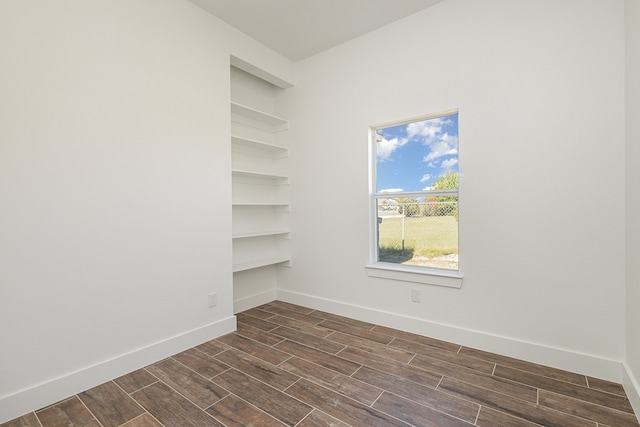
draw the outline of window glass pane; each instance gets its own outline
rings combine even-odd
[[[377,222],[376,237],[377,262],[381,262],[412,265],[453,270],[458,269],[458,113],[376,129],[375,130],[376,163],[375,168],[375,201]],[[449,190],[449,194],[433,193],[437,190]]]
[[[447,269],[458,270],[458,196],[435,196],[425,198],[419,201],[406,198],[377,198],[378,232],[378,261]]]
[[[445,116],[376,130],[376,192],[411,192],[431,189],[438,177],[443,175],[447,172],[454,172],[458,170],[458,114],[453,114]]]

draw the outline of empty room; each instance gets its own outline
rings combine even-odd
[[[0,426],[446,426],[640,426],[640,0],[0,0]]]

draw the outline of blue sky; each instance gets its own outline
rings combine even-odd
[[[430,189],[437,177],[444,174],[448,171],[458,171],[458,113],[452,115],[380,129],[377,131],[383,136],[376,142],[376,171],[377,179],[376,192],[395,191],[418,191]]]

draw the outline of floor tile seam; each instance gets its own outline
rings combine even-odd
[[[311,411],[297,423],[296,423],[294,427],[298,427],[305,419],[309,418],[311,414],[315,411],[319,412],[327,416],[335,419],[343,423],[348,425],[345,421],[341,420],[341,419],[327,413],[328,412],[323,411],[319,408],[313,407],[313,410]]]
[[[320,314],[316,317],[321,319],[321,321],[316,324],[317,326],[320,322],[321,323],[324,321],[333,321],[337,323],[342,323],[333,319],[329,319]],[[313,310],[312,312],[308,314],[308,316],[313,317],[312,314],[315,313],[321,312],[321,310]],[[338,316],[340,315],[336,315],[334,316]],[[347,325],[345,326],[349,326],[351,325]]]
[[[99,425],[99,426],[104,427],[103,423],[100,421],[96,415],[87,405],[83,400],[82,401],[81,395],[82,392],[75,395],[81,403]],[[140,406],[137,402],[135,403],[139,405]]]
[[[592,402],[582,400],[575,397],[570,396],[554,392],[549,390],[543,389],[538,389],[544,391],[548,393],[554,394],[559,396],[586,403],[586,404],[595,406],[624,415],[629,415],[637,417],[635,413],[632,413],[607,406]],[[554,409],[542,403],[539,405],[549,408]],[[592,420],[596,423],[598,421]]]
[[[425,387],[432,390],[436,390],[438,386],[442,381],[445,375],[439,374],[433,374],[440,376],[440,378],[435,386],[427,385],[403,376],[397,375],[395,373],[387,372],[379,368],[364,364],[362,364],[360,368],[364,367],[383,374],[390,375],[399,379],[403,381],[406,381],[419,386]],[[441,389],[437,391],[443,392]],[[385,390],[388,391],[390,390]]]
[[[588,376],[589,375],[585,375],[585,378],[587,382],[589,388],[606,392],[608,391],[606,391],[591,385],[589,381],[589,377],[593,380],[600,381],[620,387],[620,392],[608,392],[608,393],[622,396],[626,396],[626,392],[625,392],[622,384],[611,381],[606,380]]]
[[[481,411],[483,407],[483,405],[478,404],[478,411],[475,418],[473,425],[476,426],[478,425],[478,421],[480,414]]]
[[[594,392],[604,393],[612,396],[629,398],[625,395],[622,395],[601,390],[589,387],[585,385],[572,382],[542,374],[518,368],[512,367],[497,363],[495,368],[500,367],[510,369],[528,374],[537,376],[546,379],[559,382],[568,385],[572,386],[579,387],[586,390],[590,390]],[[503,376],[499,378],[504,378]]]
[[[130,396],[134,393],[155,383],[159,381],[159,379],[149,372],[143,367],[144,368],[139,368],[145,371],[147,373],[155,378],[155,379],[156,380],[151,383],[141,387],[137,388],[134,390],[130,392],[128,392],[121,387],[120,388],[129,396]],[[117,378],[113,380],[112,380],[114,383]],[[116,385],[118,385],[117,382]]]
[[[449,413],[437,408],[414,400],[400,395],[388,390],[383,390],[382,394],[387,393],[398,398],[406,400],[412,403],[425,408],[432,410],[448,417],[450,417],[468,424],[471,425],[476,425],[453,414]],[[374,408],[372,404],[372,408],[384,413],[397,419],[399,418],[393,416],[393,415],[383,411],[380,409]],[[479,406],[478,411],[476,415],[476,421],[478,416],[480,408],[480,404],[474,402],[470,402]],[[401,422],[409,423],[400,419]]]
[[[146,369],[147,367],[152,365],[148,365],[140,369],[144,370],[147,374],[151,375],[156,380],[151,383],[139,388],[135,390],[130,393],[126,393],[133,399],[132,394],[142,390],[148,387],[161,381],[160,379]],[[167,359],[162,359],[165,360]]]
[[[295,344],[300,345],[309,349],[321,352],[327,355],[332,356],[340,357],[341,356],[337,356],[337,353],[330,353],[321,349],[316,348],[294,340],[290,338],[284,338],[282,342],[277,344],[288,341]],[[282,350],[278,348],[275,348],[275,349],[287,354],[291,354],[286,351]],[[293,357],[294,356],[301,357],[295,354],[292,354]],[[341,357],[343,359],[346,360],[348,359],[345,359]],[[342,351],[341,349],[340,352]]]
[[[243,338],[244,338],[250,341],[259,345],[259,346],[263,346],[269,349],[278,351],[286,354],[286,352],[282,351],[281,350],[272,348],[272,346],[267,345],[248,337],[238,334],[239,335]],[[229,348],[225,350],[225,352],[229,350],[230,349],[234,349],[236,350],[257,358],[263,360],[265,360],[261,358],[256,356],[254,356],[247,352],[239,348],[234,346],[228,345]],[[221,352],[217,355],[221,354],[223,352]],[[272,362],[267,362],[270,363]]]
[[[37,414],[36,411],[32,411],[33,414],[40,427],[44,427],[41,420],[40,419]],[[3,422],[0,426],[4,426],[6,424],[4,423]],[[26,416],[30,413],[28,413],[23,416]],[[14,420],[10,420],[8,421],[12,421]],[[20,418],[19,416],[18,418]]]
[[[280,390],[276,388],[262,380],[251,375],[241,370],[231,367],[241,373],[248,376],[253,379],[272,389],[284,394],[289,397],[307,406],[314,408],[314,405],[309,405],[297,398],[293,396],[286,392],[286,391],[304,378],[297,375],[298,379],[284,389]],[[216,382],[214,383],[225,390],[229,394],[237,395]],[[209,406],[209,407],[214,405],[219,402],[217,402]],[[277,418],[272,415],[272,417]]]
[[[235,366],[230,365],[229,364],[230,368],[213,377],[210,381],[219,386],[213,379],[232,369],[234,369],[239,372],[244,374],[273,388],[277,390],[282,391],[276,387],[257,377],[246,371]],[[288,373],[292,373],[291,372],[279,366],[292,358],[290,357],[277,365],[271,364],[271,365]],[[259,359],[266,363],[270,363],[261,359]],[[230,393],[232,393],[230,390],[224,389]],[[295,376],[299,377],[298,375]]]
[[[188,370],[202,378],[208,381],[212,381],[210,379],[214,377],[208,378],[178,360],[173,358],[174,357],[170,357],[173,361],[181,365]],[[218,360],[219,362],[223,363],[222,361]],[[152,366],[156,364],[153,364],[149,366]],[[229,369],[226,369],[224,372]],[[227,365],[226,362],[225,365]]]
[[[328,327],[323,326],[324,328],[332,330],[335,334],[335,332],[339,332],[344,334],[369,341],[375,343],[386,346],[389,346],[390,342],[394,340],[392,338],[391,341],[387,343],[383,343],[378,341],[372,340],[368,338],[361,336],[345,331],[338,330]],[[368,331],[361,328],[359,328],[366,332]],[[349,326],[351,325],[346,325]]]
[[[278,315],[292,320],[296,320],[301,322],[316,326],[323,321],[327,319],[319,319],[319,321],[314,323],[315,322],[308,321],[308,322],[304,320],[298,319],[294,317],[292,317],[282,313],[275,313],[273,314]],[[295,313],[303,316],[307,316],[309,315],[304,315],[300,313]]]
[[[457,381],[471,386],[497,394],[503,397],[518,400],[514,403],[532,405],[536,406],[538,403],[522,399],[511,394],[506,394],[500,391],[490,388],[485,387],[481,385],[458,378],[453,377],[449,375],[443,375],[443,377],[438,385],[437,390],[448,394],[452,394],[444,390],[443,391],[440,387],[445,378],[451,380]],[[531,387],[532,389],[536,389],[535,387]]]
[[[226,427],[226,424],[222,421],[217,418],[212,414],[208,412],[208,410],[223,400],[233,396],[239,400],[244,402],[258,411],[284,424],[287,424],[282,421],[250,402],[234,393],[229,392],[229,394],[221,399],[217,402],[209,406],[205,411],[218,422]]]
[[[204,411],[201,407],[186,396],[182,393],[167,383],[150,372],[149,373],[159,380],[137,391],[142,390],[151,386],[155,384],[160,383],[164,385],[177,394],[184,398],[198,409]],[[225,388],[219,385],[210,379],[208,381],[212,382],[215,385],[223,389],[227,394],[231,393]],[[135,397],[131,396],[142,408],[146,410],[142,404],[135,399]],[[219,398],[214,404],[218,401],[223,398]],[[205,377],[199,375],[203,378],[207,378]],[[222,371],[218,376],[223,373]],[[162,361],[169,359],[167,358]],[[222,397],[224,398],[226,396],[226,395]],[[151,366],[156,364],[152,364]],[[229,370],[225,370],[225,372]],[[210,407],[211,405],[207,406]]]
[[[596,421],[588,419],[557,409],[544,405],[539,405],[539,404],[523,400],[511,394],[504,394],[498,391],[490,389],[474,384],[468,383],[468,382],[449,377],[450,378],[470,385],[476,387],[496,393],[509,398],[518,400],[520,402],[514,402],[519,405],[532,407],[532,409],[536,409],[542,408],[581,420],[590,423],[596,423]],[[536,424],[540,424],[510,412],[507,412],[496,405],[485,404],[483,405],[491,409],[496,410],[517,418],[524,419],[524,420]],[[480,403],[476,402],[475,403],[480,405]],[[447,391],[441,390],[439,390],[445,392]]]
[[[282,340],[277,343],[273,344],[271,344],[263,343],[252,338],[246,335],[241,331],[236,330],[232,333],[241,337],[255,342],[264,345],[268,347],[272,347],[278,344],[284,340],[286,339],[284,338],[283,338],[270,332],[271,331],[267,331],[257,330],[260,332],[268,333],[275,338]],[[227,347],[234,348],[236,347],[229,346]],[[217,355],[223,352],[220,352],[215,355]],[[225,351],[228,350],[227,348]]]
[[[371,409],[373,409],[392,418],[393,419],[407,426],[408,427],[420,427],[418,426],[410,423],[410,422],[402,420],[396,416],[377,408],[374,408],[372,405]]]
[[[270,332],[282,325],[272,322],[268,322],[274,324],[275,326],[269,329],[263,329],[259,327],[249,324],[251,323],[244,322],[238,319],[237,322],[239,324],[243,324],[247,326],[252,327],[259,330],[263,332]],[[266,319],[262,319],[251,316],[252,317],[257,320],[258,320],[262,321]]]
[[[267,317],[263,320],[268,320],[278,315],[264,310],[261,311],[264,311],[269,314],[271,315]],[[256,317],[255,315],[254,317]]]
[[[34,414],[38,423],[40,427],[44,427],[44,424],[43,426],[42,422],[35,412],[34,410]]]
[[[627,398],[628,399],[626,392],[616,393],[618,392],[610,392],[599,388],[591,387],[587,387],[591,390],[597,391],[609,394],[614,396]]]
[[[333,319],[324,319],[323,322],[332,322],[347,328],[354,328],[360,330],[364,332],[371,332],[386,336],[390,338],[394,338],[393,336],[375,331],[372,329],[379,325],[371,324],[373,325],[369,328],[365,328],[351,324],[343,322],[339,320]],[[329,329],[333,329],[333,328],[326,326],[322,326]]]
[[[63,399],[35,410],[33,412],[37,415],[38,412],[41,412],[55,406],[57,406],[78,396],[74,394]]]
[[[493,375],[493,377],[534,388],[542,390],[562,396],[575,399],[586,403],[600,406],[605,408],[612,409],[616,409],[592,401],[577,397],[568,391],[564,393],[557,392],[541,386],[536,386],[526,383],[497,375]],[[592,389],[572,383],[563,382],[563,383],[578,387],[582,389],[587,390],[594,392],[600,393],[604,393],[613,397],[621,398],[625,398],[629,402],[627,396],[623,396],[605,392],[603,391]],[[617,409],[619,411],[625,413],[630,413],[630,412]],[[555,380],[553,377],[548,379]]]
[[[200,345],[192,347],[189,349],[194,349],[201,353],[210,357],[214,357],[217,355],[229,349],[227,348],[226,348],[219,352],[214,355],[212,355],[198,348],[199,346]],[[229,347],[229,346],[223,343],[219,342],[221,344],[227,346],[225,347]],[[188,348],[187,350],[189,350]]]
[[[434,360],[439,363],[443,363],[450,366],[448,368],[456,369],[469,374],[478,376],[486,378],[500,378],[498,379],[514,382],[514,381],[500,377],[494,376],[492,372],[491,374],[481,371],[464,366],[428,356],[418,354],[409,363],[411,367],[416,368],[422,369],[428,372],[434,373],[438,375],[450,375],[439,371],[443,369],[439,366],[434,366],[434,369],[432,370],[411,364],[415,359],[419,357],[426,358]],[[527,385],[528,388],[534,389],[534,386]],[[457,377],[449,376],[452,378],[457,379]],[[420,363],[417,360],[416,363]]]
[[[354,380],[365,385],[373,387],[377,389],[381,390],[380,396],[385,390],[379,387],[357,378],[354,378],[350,375],[343,374],[326,367],[324,367],[314,362],[305,359],[299,358],[300,359],[310,363],[321,368],[328,369],[338,374]],[[310,378],[301,376],[288,370],[284,368],[283,369],[290,373],[299,377],[296,383],[301,379],[306,379],[306,380],[326,389],[329,389],[321,384],[320,384]],[[364,405],[366,404],[355,399],[336,390],[330,390],[347,397]]]
[[[406,363],[391,359],[384,356],[376,355],[381,358],[386,359],[381,363],[386,363],[393,366],[395,364],[404,365],[404,367],[416,370],[427,373],[431,375],[439,376],[441,377],[438,384],[443,380],[444,374],[425,369],[421,367],[409,364],[411,363],[409,362]],[[380,368],[373,366],[370,364],[357,362],[350,359],[345,358],[336,354],[336,356],[353,363],[356,363],[379,372],[386,373],[391,374],[389,373],[384,371]],[[410,379],[393,374],[392,375],[420,385],[425,385]],[[347,348],[358,349],[353,347],[347,346]]]
[[[434,355],[417,352],[400,347],[395,347],[390,344],[390,348],[398,349],[403,351],[412,352],[414,354],[409,362],[406,362],[409,364],[418,356],[426,357],[437,360],[441,362],[447,363],[455,367],[459,367],[473,371],[481,374],[488,375],[493,375],[496,369],[496,365],[490,362],[483,361],[492,366],[491,373],[486,372],[483,370],[468,366],[463,364],[456,361],[447,360],[446,357],[444,358],[435,357]],[[445,356],[444,352],[450,352],[447,350],[437,349],[436,355],[440,355]],[[453,355],[458,353],[450,353]]]
[[[326,319],[323,319],[319,320],[320,321],[313,323],[309,323],[313,326],[319,326],[319,324],[323,322]]]
[[[302,306],[298,304],[290,303],[276,299],[273,301],[273,305],[280,305],[282,309],[287,309],[290,311],[299,312],[302,314],[308,314],[311,312],[318,311],[318,310],[304,306]],[[309,310],[309,313],[304,313],[299,309]],[[290,308],[287,307],[293,307],[297,309],[297,310]]]
[[[353,375],[354,375],[365,365],[360,365],[360,366],[356,371],[352,373],[349,377],[374,387],[380,390],[380,392],[378,396],[374,399],[370,406],[371,408],[375,404],[384,393],[386,390],[375,385],[369,383],[363,380],[359,380],[358,378],[354,378]]]
[[[188,369],[202,377],[210,381],[214,377],[221,373],[225,372],[229,369],[229,365],[221,360],[217,359],[217,355],[219,355],[229,350],[230,349],[228,349],[224,351],[219,353],[215,356],[208,356],[212,358],[217,362],[223,364],[228,367],[222,371],[221,372],[210,377],[208,377],[200,373],[193,368],[183,363],[176,359],[172,359],[175,361],[179,363]]]
[[[145,413],[146,412],[148,412],[143,406],[132,397],[130,393],[127,393],[127,391],[123,389],[120,385],[115,382],[115,380],[111,380],[111,382],[115,384],[115,386],[119,388],[123,393],[138,405],[138,407],[144,411],[143,414],[141,414],[133,418],[134,419],[139,417]],[[132,420],[130,420],[121,424],[125,424]],[[154,378],[156,378],[155,375]]]
[[[496,358],[485,358],[479,355],[475,355],[463,354],[468,357],[495,364],[508,368],[515,369],[526,372],[534,374],[540,375],[533,371],[525,369],[518,368],[509,364],[506,364],[501,362],[495,361]],[[521,359],[512,358],[516,362],[520,362],[527,363],[540,368],[546,368],[580,376],[582,376],[582,374],[577,373],[556,368],[549,366],[539,364]],[[479,349],[462,345],[459,352],[465,349],[476,351],[484,351]],[[498,358],[504,357],[502,358],[510,358],[509,356],[503,356],[497,353]]]
[[[357,405],[361,405],[365,407],[373,407],[353,398],[335,389],[331,389],[323,385],[312,379],[305,377],[300,377],[296,382],[292,384],[283,391],[286,395],[297,400],[302,403],[313,408],[313,409],[317,409],[315,405],[304,402],[292,395],[287,391],[296,384],[301,381],[304,380],[316,386],[337,394],[345,398],[357,403]],[[382,395],[385,390],[382,390]]]
[[[454,351],[452,350],[421,342],[415,342],[417,344],[434,348],[444,351],[455,353],[459,353],[463,346],[457,343],[452,342],[448,341],[442,340],[424,335],[416,334],[412,334],[417,336],[438,341],[449,344],[458,346],[458,349]],[[384,335],[390,336],[396,339],[408,342],[413,342],[410,337],[402,336],[395,335],[384,332],[377,331],[373,327],[371,331]],[[404,332],[404,331],[381,325],[374,325],[377,326],[388,329],[393,329],[400,332]],[[411,334],[411,332],[406,332]]]
[[[164,427],[164,424],[160,422],[157,418],[152,415],[152,414],[145,410],[143,413],[135,417],[130,420],[123,423],[118,426],[119,427],[125,426],[126,424],[131,422],[146,415],[148,415],[151,417],[162,426]],[[137,402],[136,402],[136,403],[140,404]]]
[[[385,392],[390,394],[427,408],[432,409],[438,412],[455,418],[463,421],[464,422],[469,423],[469,421],[465,420],[454,414],[445,411],[429,404],[419,401],[414,398],[401,395],[392,390],[386,389],[382,389],[383,393],[376,399],[377,401],[384,392]],[[436,388],[432,388],[418,383],[414,383],[424,387],[442,394],[447,396],[452,399],[452,401],[458,400],[472,404],[478,406],[477,412],[475,417],[477,422],[481,404],[465,399],[447,392]],[[374,385],[375,387],[380,388],[380,387]],[[413,381],[407,380],[411,382]]]
[[[371,405],[367,405],[348,396],[335,390],[331,390],[324,386],[306,378],[304,379],[313,384],[321,388],[328,390],[352,401],[358,404],[369,408],[379,412],[388,416],[398,421],[407,425],[408,426],[412,425],[400,419],[393,415],[374,407],[373,406],[384,393],[388,391],[382,390],[380,394]],[[311,404],[306,404],[311,407],[315,410],[325,413],[330,416],[339,420],[346,424],[350,425],[349,423],[340,418],[334,416],[323,411]],[[289,388],[293,386],[292,384]],[[314,411],[312,410],[310,413]]]
[[[406,380],[438,392],[442,394],[447,396],[453,400],[458,400],[478,406],[478,410],[476,414],[476,422],[474,425],[477,423],[477,419],[479,415],[482,404],[474,401],[451,393],[445,390],[439,388],[440,384],[444,378],[444,374],[439,381],[435,388],[432,388],[416,382],[406,379]],[[459,417],[431,406],[403,396],[398,395],[389,390],[384,390],[387,392],[423,406],[436,410],[441,413],[443,413],[461,420],[465,422],[469,422]]]
[[[388,349],[396,350],[397,351],[398,349],[389,346],[384,344],[369,340],[365,338],[354,336],[347,333],[345,333],[341,331],[336,331],[336,332],[351,336],[360,339],[368,341],[376,345],[378,345]],[[326,339],[334,343],[340,344],[344,346],[345,348],[350,346],[347,344],[345,344],[338,341],[332,340],[331,335],[326,338]],[[403,362],[383,356],[379,354],[375,354],[378,356],[384,357],[391,360],[394,360],[399,363],[404,363],[408,364],[408,362]],[[353,348],[362,350],[363,351],[368,351],[366,350],[356,346],[352,346]],[[411,353],[414,355],[415,357],[415,353]],[[344,350],[344,348],[341,350],[340,351]],[[410,353],[412,352],[408,352],[406,353]]]
[[[170,385],[160,379],[159,382],[166,386],[172,391],[182,397],[194,406],[198,410],[203,412],[210,417],[213,417],[208,413],[206,412],[206,408],[210,407],[219,401],[226,396],[226,395],[221,398],[218,398],[215,402],[203,409],[197,404],[189,398],[179,391]],[[230,392],[217,384],[215,384],[227,392],[227,396]],[[142,404],[138,402],[138,404],[146,410]]]
[[[486,408],[514,418],[542,427],[547,427],[543,424],[542,424],[523,418],[512,413],[507,412],[503,410],[487,405],[481,405],[481,408],[484,407]],[[476,423],[477,425],[477,420]]]
[[[334,332],[334,330],[329,329],[331,328],[322,327],[319,325],[314,325],[302,322],[305,325],[303,326],[292,326],[281,323],[277,323],[278,326],[286,327],[290,329],[295,330],[299,332],[306,333],[309,335],[315,336],[321,339],[323,339],[327,336]],[[315,335],[317,334],[309,332],[304,329],[304,327],[305,326],[313,327],[316,328],[325,329],[327,333],[325,336]],[[270,332],[272,331],[268,331],[266,332]],[[316,331],[319,332],[321,331]]]
[[[403,338],[395,337],[388,345],[395,348],[416,353],[417,354],[423,354],[413,350],[408,350],[402,347],[397,347],[392,345],[396,340],[404,342],[409,344],[413,344],[419,346],[423,350],[427,351],[432,350],[438,354],[446,354],[457,355],[461,357],[470,357],[466,355],[459,355],[458,351],[454,351],[446,349],[436,346],[428,344],[417,342],[414,343]],[[492,362],[483,361],[490,364]],[[424,354],[428,356],[428,354]]]
[[[489,403],[482,404],[478,403],[480,405],[490,409],[510,416],[517,419],[523,420],[530,423],[544,427],[546,427],[546,424],[541,424],[531,419],[522,417],[520,414],[514,412],[510,409],[499,406],[501,405]],[[535,404],[536,403],[522,401],[527,405],[522,405],[523,407],[530,406],[534,412],[539,410],[540,406]],[[573,417],[575,416],[562,411],[556,410],[552,408],[544,407],[554,412]],[[590,422],[590,420],[586,420],[578,417],[575,417],[585,421]],[[514,397],[509,395],[508,395],[510,397]]]
[[[221,360],[216,357],[219,362],[223,363],[229,367],[229,368],[220,373],[213,376],[208,380],[215,383],[213,379],[225,373],[232,369],[245,374],[264,383],[265,382],[259,379],[239,368],[235,366],[229,364]],[[252,358],[257,359],[262,362],[266,363],[275,367],[281,369],[280,365],[293,357],[292,355],[286,352],[279,351],[288,355],[289,357],[278,364],[274,364],[244,351],[236,348],[233,349],[243,353],[251,359]],[[228,389],[227,392],[231,393]]]
[[[293,338],[287,337],[286,339],[298,344],[301,345],[312,348],[316,350],[325,352],[326,353],[334,356],[338,353],[344,350],[344,349],[348,346],[344,344],[336,341],[334,341],[329,338],[333,333],[332,334],[325,338],[320,338],[318,339],[326,340],[331,343],[338,344],[343,346],[343,348],[333,353],[328,352],[319,348],[308,345]]]
[[[268,347],[275,348],[276,345],[280,344],[285,341],[286,341],[286,338],[280,337],[276,335],[272,334],[270,334],[274,337],[280,339],[280,341],[271,345],[268,345]],[[281,350],[280,350],[278,351],[283,351]],[[267,345],[266,343],[265,345]]]

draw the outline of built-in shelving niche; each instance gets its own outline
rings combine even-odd
[[[289,149],[283,144],[282,133],[289,129],[288,121],[274,113],[274,97],[279,88],[247,72],[231,67],[231,105],[232,195],[232,216],[234,295],[237,310],[247,308],[246,304],[238,306],[238,300],[249,299],[255,294],[268,294],[271,289],[275,292],[276,267],[291,266],[290,196],[289,159]]]

